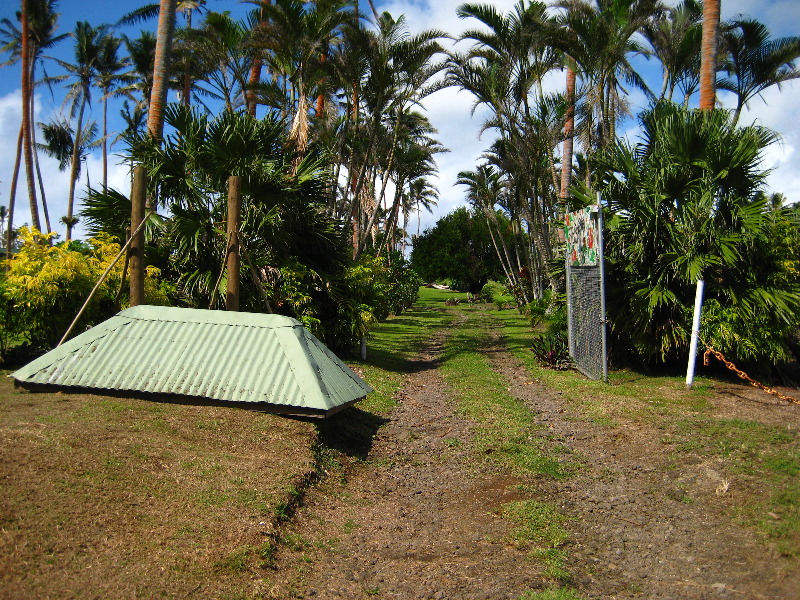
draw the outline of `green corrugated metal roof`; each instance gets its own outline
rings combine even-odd
[[[229,402],[240,402],[263,409],[325,416],[365,396],[372,389],[297,321],[284,316],[142,305],[125,310],[33,361],[13,374],[17,384],[23,387],[71,388],[181,396]]]

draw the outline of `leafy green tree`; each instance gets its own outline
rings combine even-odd
[[[775,362],[788,358],[787,335],[800,307],[800,281],[785,263],[785,236],[775,234],[785,225],[783,212],[772,209],[762,193],[766,173],[761,167],[764,150],[777,139],[774,133],[758,126],[736,128],[728,111],[689,111],[663,101],[641,115],[642,141],[634,146],[621,142],[598,159],[598,182],[612,214],[606,248],[609,261],[610,314],[615,333],[629,342],[646,360],[670,360],[684,355],[688,346],[695,281],[701,278],[706,281],[706,322],[702,334],[706,341],[734,358]]]
[[[462,207],[439,219],[435,226],[416,238],[411,256],[411,266],[425,281],[450,280],[455,288],[477,294],[490,278],[501,278],[503,273],[493,248],[486,220],[482,215],[477,215]]]

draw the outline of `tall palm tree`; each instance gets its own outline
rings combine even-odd
[[[67,34],[55,35],[58,18],[56,11],[56,0],[27,0],[27,21],[29,57],[29,79],[31,87],[36,85],[36,68],[45,58],[44,53],[69,35]],[[10,52],[10,58],[4,64],[12,64],[21,60],[21,30],[9,19],[4,18],[0,22],[0,34],[2,38],[0,52]],[[31,131],[30,135],[33,162],[36,168],[46,228],[51,230],[44,187],[42,181],[36,149],[35,130],[31,119],[29,119]],[[9,220],[13,222],[13,211],[19,167],[21,163],[23,140],[23,129],[21,125],[17,153],[17,158],[12,178],[12,190],[9,203]],[[29,93],[29,114],[34,115],[35,94]],[[17,18],[21,19],[22,14],[18,11]],[[8,226],[7,232],[11,232],[13,228]]]
[[[125,15],[118,21],[117,25],[131,25],[160,16],[162,6],[158,3],[152,3],[143,6]],[[205,5],[205,0],[177,0],[172,12],[173,20],[175,12],[181,12],[185,15],[186,31],[192,32],[192,19],[194,12],[202,11]],[[192,81],[190,68],[185,68],[182,73],[182,82],[178,85],[182,93],[182,100],[188,107],[190,100]],[[146,103],[150,101],[149,93],[146,97]],[[185,60],[191,62],[190,57],[184,56]],[[154,71],[150,69],[148,78]]]
[[[81,166],[90,151],[103,143],[103,139],[97,140],[97,125],[94,121],[84,124],[82,129],[76,134],[67,120],[54,120],[49,123],[39,123],[45,143],[38,144],[38,149],[42,150],[48,155],[58,160],[60,172],[72,167],[72,161],[77,156],[78,164],[75,168],[76,178],[80,176]],[[75,152],[76,137],[79,146]],[[62,221],[68,225],[66,216]]]
[[[444,51],[437,39],[447,36],[444,32],[436,30],[426,30],[414,35],[409,35],[404,17],[400,17],[396,20],[385,11],[380,17],[377,33],[371,37],[370,51],[366,57],[369,68],[369,74],[362,88],[365,107],[372,115],[364,157],[369,157],[373,151],[378,133],[385,118],[393,119],[390,130],[392,139],[385,168],[388,173],[393,169],[399,136],[403,130],[400,122],[410,106],[417,103],[443,86],[442,82],[432,79],[445,68],[446,63],[435,58]],[[366,181],[366,168],[356,168],[357,178],[352,197],[354,202]],[[364,231],[369,231],[378,218],[377,206],[368,217]],[[356,245],[355,259],[363,252],[366,246],[366,238],[362,237]],[[383,189],[378,197],[383,196]]]
[[[491,240],[499,261],[506,276],[510,289],[520,290],[525,293],[520,286],[508,249],[504,233],[501,229],[498,220],[495,205],[502,202],[505,191],[505,185],[499,172],[491,165],[484,163],[479,165],[475,171],[460,171],[455,184],[467,186],[467,200],[472,206],[486,217]]]
[[[149,107],[150,98],[152,92],[156,38],[152,33],[143,30],[138,38],[122,37],[132,69],[132,74],[134,78],[121,92],[136,100],[137,105],[146,111]]]
[[[290,139],[299,158],[305,154],[308,145],[310,96],[314,95],[314,88],[319,86],[323,79],[324,64],[321,58],[328,56],[331,43],[340,36],[341,28],[353,20],[352,3],[348,0],[319,0],[313,3],[304,3],[297,0],[276,0],[270,4],[262,4],[256,22],[260,25],[254,32],[253,40],[255,44],[269,51],[268,59],[272,62],[274,71],[283,74],[284,81],[288,86],[290,104],[288,114],[291,119]]]
[[[684,88],[684,97],[696,90],[696,81],[699,75],[699,59],[702,35],[702,6],[700,0],[682,0],[677,6],[668,8],[664,11],[655,15],[644,27],[643,32],[661,64],[663,73],[662,86],[658,99],[672,99],[676,88],[680,85]]]
[[[647,54],[647,48],[637,40],[637,36],[652,18],[664,9],[659,0],[565,0],[557,5],[563,9],[561,36],[551,41],[575,61],[580,70],[579,76],[588,84],[587,106],[591,120],[589,133],[591,145],[601,148],[613,142],[616,135],[616,122],[627,110],[623,83],[636,87],[649,96],[653,95],[643,79],[636,71],[630,61],[632,56]]]
[[[197,70],[203,74],[206,86],[198,85],[198,92],[203,95],[221,101],[227,111],[235,111],[246,104],[246,92],[251,64],[251,54],[246,46],[249,38],[248,22],[234,20],[227,14],[211,12],[206,17],[203,27],[192,31],[190,37],[181,38],[188,43],[189,55],[200,55],[200,60],[195,59]]]
[[[411,182],[409,186],[409,200],[417,214],[417,231],[416,236],[419,237],[420,233],[422,209],[431,213],[434,206],[438,205],[439,193],[437,188],[431,184],[429,180],[425,177],[419,177]]]
[[[34,185],[33,144],[31,134],[32,124],[31,120],[32,72],[32,62],[29,21],[28,0],[21,0],[20,24],[21,38],[21,69],[23,152],[27,178],[32,225],[37,229],[41,230],[35,184]]]
[[[91,92],[98,76],[98,66],[100,61],[101,41],[107,33],[107,26],[93,27],[86,21],[77,23],[74,35],[75,44],[74,53],[74,63],[58,59],[58,63],[68,72],[62,79],[70,82],[65,100],[70,106],[70,115],[76,119],[74,130],[79,138],[84,130],[84,120],[86,107],[91,104],[92,98]],[[67,226],[65,239],[68,243],[71,239],[72,229],[77,221],[73,215],[73,210],[80,158],[79,153],[83,143],[74,143],[69,182],[67,213],[63,220]]]
[[[168,73],[173,34],[175,26],[175,15],[177,0],[161,0],[159,7],[159,16],[154,59],[153,81],[148,114],[148,132],[156,138],[162,137],[164,120],[163,113],[166,103],[168,84]]]
[[[395,125],[403,128],[399,135],[394,137],[392,151],[394,158],[392,168],[387,164],[379,204],[382,199],[389,177],[395,181],[395,195],[384,225],[384,241],[394,234],[398,224],[400,209],[410,203],[405,189],[410,182],[434,174],[436,167],[434,157],[439,153],[448,151],[431,136],[438,132],[421,113],[409,111]],[[395,245],[390,243],[390,248]]]
[[[752,99],[768,88],[800,77],[800,69],[795,63],[800,56],[800,37],[796,36],[786,37],[770,40],[768,28],[758,21],[750,19],[736,19],[726,24],[721,38],[725,59],[723,65],[729,77],[718,82],[718,87],[735,93],[737,97],[737,104],[734,114],[734,124],[738,122],[742,109]]]
[[[107,114],[109,98],[115,95],[124,93],[126,85],[132,82],[134,78],[132,74],[119,72],[130,65],[128,58],[119,58],[119,49],[123,40],[110,34],[106,34],[99,40],[99,51],[97,59],[95,83],[102,93],[103,112],[102,127],[102,160],[103,164],[102,187],[106,190],[108,182],[108,119]]]
[[[512,221],[516,223],[518,256],[524,255],[531,274],[534,294],[540,294],[542,275],[554,289],[558,285],[549,264],[552,253],[549,220],[556,216],[556,207],[561,188],[555,160],[555,148],[564,139],[572,139],[569,125],[565,129],[567,107],[562,98],[546,97],[541,87],[541,79],[548,72],[564,62],[556,52],[555,33],[558,24],[548,15],[544,4],[536,2],[519,2],[509,14],[500,14],[492,5],[466,4],[458,8],[460,17],[477,19],[486,29],[465,31],[464,37],[475,41],[473,47],[466,55],[453,57],[450,70],[451,80],[476,95],[476,103],[486,104],[492,111],[492,116],[484,125],[484,130],[496,130],[499,136],[487,157],[506,174],[509,188],[508,200]],[[571,170],[571,158],[562,159],[562,181]],[[569,145],[565,145],[565,153],[569,155]],[[518,260],[517,270],[522,267],[522,261]],[[569,184],[562,182],[565,190]]]

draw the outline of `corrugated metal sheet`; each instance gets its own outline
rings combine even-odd
[[[307,414],[329,414],[369,393],[372,389],[297,321],[284,316],[152,306],[138,306],[124,311],[35,360],[13,374],[17,383],[24,387],[46,386],[187,396],[221,401],[255,403],[288,409],[294,407]]]

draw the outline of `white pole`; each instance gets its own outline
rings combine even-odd
[[[688,364],[686,380],[686,388],[691,389],[693,383],[698,342],[700,326],[702,302],[703,296],[704,281],[700,278],[697,283],[691,337]]]
[[[597,220],[598,242],[597,248],[598,254],[598,264],[600,279],[600,314],[602,333],[601,344],[603,365],[602,366],[602,380],[608,383],[608,332],[606,310],[605,279],[604,259],[603,212],[600,192],[597,192],[597,199],[598,221]]]

